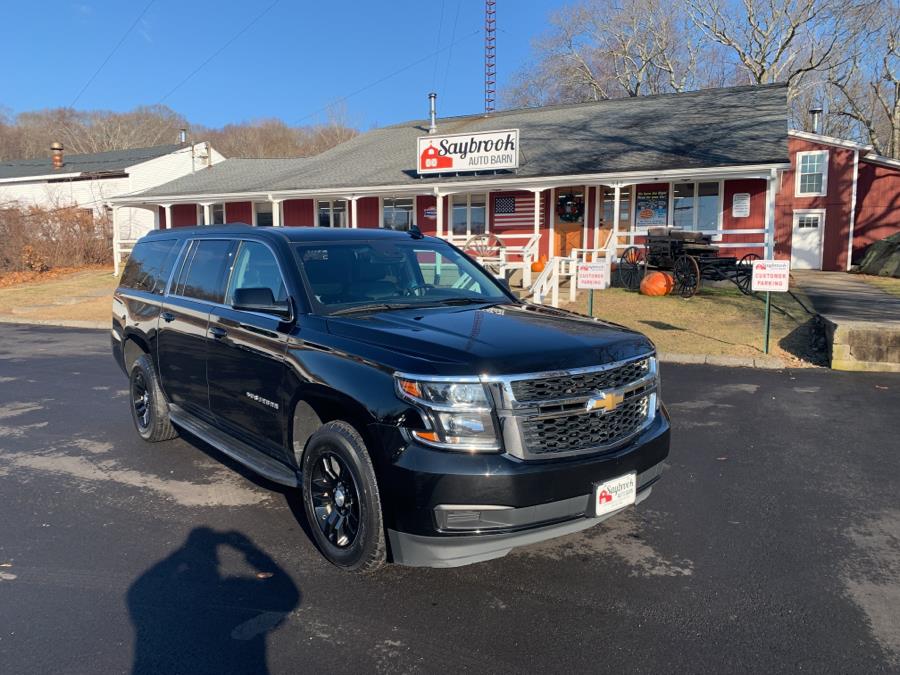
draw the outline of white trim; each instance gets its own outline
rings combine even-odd
[[[827,150],[817,150],[813,151],[800,151],[795,154],[795,174],[794,197],[818,197],[827,196],[829,166],[830,158],[830,152]],[[822,188],[820,192],[801,192],[800,187],[801,179],[803,175],[801,169],[803,156],[824,155],[825,158],[823,166],[822,177]]]
[[[798,130],[788,130],[788,136],[812,142],[850,149],[857,150],[867,150],[872,151],[873,145],[864,145],[851,141],[834,137]]]
[[[766,199],[766,210],[765,225],[766,233],[764,237],[765,245],[765,251],[767,259],[774,259],[774,253],[776,233],[776,191],[779,175],[777,171],[773,170],[767,182]]]
[[[814,208],[812,209],[793,209],[792,213],[791,230],[791,259],[793,268],[794,245],[793,247],[793,235],[798,223],[799,217],[806,215],[814,215],[819,217],[819,252],[819,264],[817,269],[821,270],[823,263],[824,245],[826,221],[826,208]]]
[[[556,207],[556,187],[551,187],[549,194],[549,207],[547,210],[549,211],[548,220],[549,218],[548,229],[549,236],[548,245],[548,258],[552,259],[555,254],[555,229]]]
[[[667,217],[666,227],[674,227],[674,189],[675,181],[668,181]],[[688,182],[687,180],[682,182]],[[692,184],[696,186],[696,183]],[[696,188],[695,186],[695,194],[696,192]]]
[[[593,240],[593,244],[592,248],[597,249],[599,248],[598,244],[600,224],[601,202],[601,192],[605,187],[598,185],[594,187],[595,191],[594,208]]]
[[[864,161],[882,165],[894,168],[900,168],[900,159],[895,159],[880,155],[871,152],[861,157]]]
[[[848,246],[846,268],[848,272],[851,268],[855,229],[855,215],[857,203],[858,170],[859,162],[859,151],[854,151],[853,169],[853,173],[850,208]]]
[[[598,184],[613,185],[626,182],[639,183],[666,182],[674,178],[690,178],[701,180],[707,177],[767,178],[772,169],[792,169],[790,162],[773,164],[669,170],[660,172],[640,171],[611,174],[581,174],[570,176],[558,176],[475,180],[451,183],[434,183],[422,182],[414,184],[362,186],[329,189],[328,193],[337,197],[363,193],[367,196],[411,196],[427,193],[431,190],[439,190],[445,195],[457,192],[507,191],[526,189],[544,189],[575,184]],[[323,192],[323,188],[276,191],[175,195],[156,195],[144,199],[139,192],[112,198],[107,201],[123,204],[138,204],[159,203],[163,200],[174,203],[193,202],[198,200],[239,201],[271,195],[286,199],[318,198]]]

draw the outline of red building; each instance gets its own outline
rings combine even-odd
[[[462,243],[479,234],[493,234],[507,245],[510,260],[525,268],[537,257],[579,258],[599,252],[618,254],[629,245],[640,242],[648,227],[671,226],[710,233],[726,254],[740,256],[749,252],[791,259],[794,267],[844,270],[873,241],[898,230],[900,222],[893,205],[900,195],[900,162],[875,156],[869,147],[824,136],[787,130],[787,88],[782,85],[740,87],[439,119],[434,140],[420,155],[416,139],[428,135],[429,121],[419,120],[367,132],[312,159],[232,160],[153,189],[113,201],[114,205],[149,208],[156,214],[159,227],[238,222],[256,225],[407,228],[415,224],[424,232]],[[480,162],[509,161],[508,153],[516,154],[512,169],[479,171],[460,168]],[[452,146],[460,153],[452,158],[437,152],[442,131],[453,131]],[[501,129],[517,133],[503,143],[501,154],[485,138]],[[428,161],[430,170],[452,165],[453,169],[433,174],[420,173],[419,163]]]

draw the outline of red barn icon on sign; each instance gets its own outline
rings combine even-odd
[[[453,157],[440,155],[438,149],[430,143],[428,147],[424,149],[420,156],[420,169],[453,169]]]

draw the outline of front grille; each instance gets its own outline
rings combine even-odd
[[[517,402],[526,402],[547,401],[590,396],[598,391],[620,388],[643,377],[649,372],[649,359],[642,359],[610,369],[545,378],[513,381],[511,385],[513,394]]]
[[[625,401],[612,412],[595,411],[546,417],[523,418],[522,423],[522,433],[526,452],[533,456],[547,456],[556,453],[568,453],[574,451],[603,448],[613,446],[638,432],[649,417],[650,394],[642,392]]]

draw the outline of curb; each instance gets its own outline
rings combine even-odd
[[[109,328],[110,324],[103,322],[80,320],[52,320],[30,319],[14,316],[0,316],[0,323],[5,324],[35,325],[40,326],[51,326],[71,328],[94,329],[104,330]]]
[[[740,367],[777,370],[783,369],[787,367],[786,363],[780,358],[771,356],[749,357],[737,357],[717,355],[684,354],[660,352],[658,355],[660,360],[665,363],[724,366],[724,367]]]

